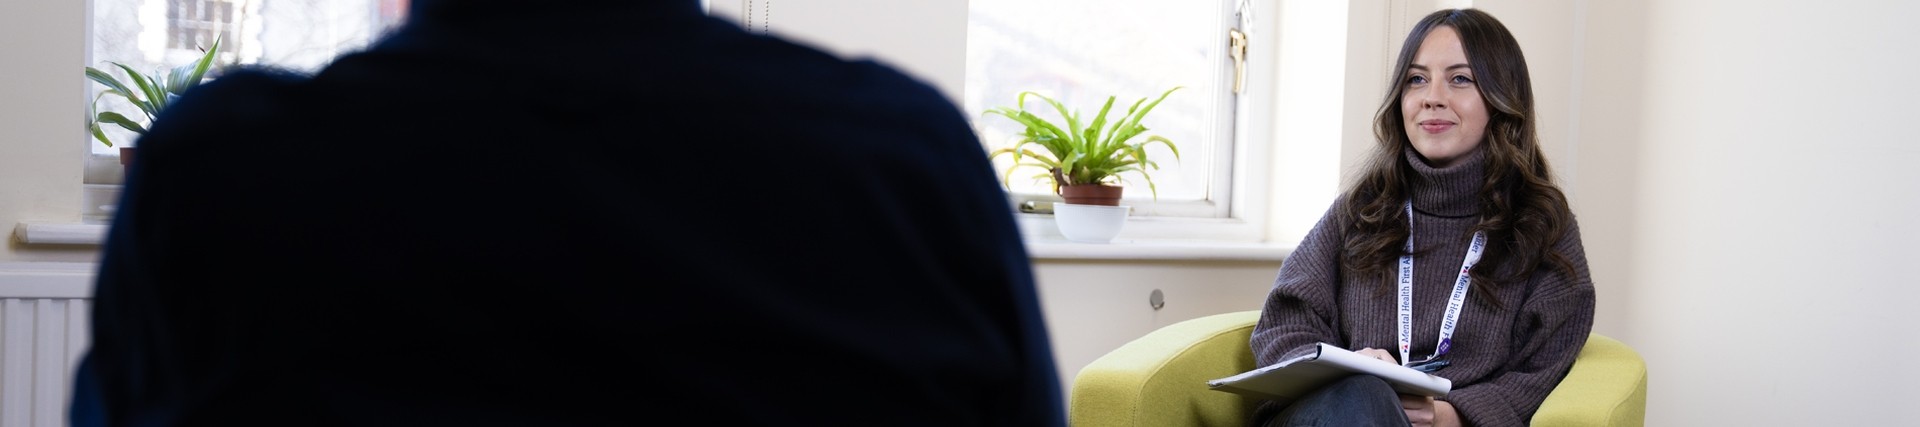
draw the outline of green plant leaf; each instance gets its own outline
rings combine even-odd
[[[1026,96],[1031,95],[1039,98],[1051,105],[1066,122],[1067,126],[1066,131],[1062,136],[1069,139],[1068,143],[1077,147],[1085,145],[1079,141],[1081,130],[1077,115],[1071,113],[1067,107],[1059,101],[1041,94],[1027,90],[1020,95],[1020,104],[1024,106],[1024,100]],[[1061,129],[1055,127],[1056,133]]]
[[[117,63],[111,63],[126,72],[135,85],[145,97],[147,105],[142,107],[151,116],[156,116],[166,106],[165,94],[145,76],[125,65]]]
[[[1180,155],[1177,146],[1174,145],[1172,141],[1162,136],[1156,135],[1149,136],[1147,140],[1137,145],[1139,147],[1143,147],[1147,144],[1155,142],[1161,143],[1168,148],[1176,160],[1180,160]],[[1144,154],[1141,155],[1144,159]]]
[[[1057,157],[1061,157],[1072,151],[1071,138],[1065,132],[1055,125],[1029,112],[1021,111],[1016,113],[1029,123],[1035,124],[1030,129],[1037,134],[1035,141],[1041,144]]]
[[[120,113],[112,112],[99,112],[95,119],[95,122],[103,122],[112,123],[130,131],[140,134],[145,134],[148,130],[138,123],[131,120]]]
[[[149,121],[158,113],[150,103],[138,98],[136,95],[112,90],[107,90],[96,96],[94,103],[96,109],[100,97],[106,95],[116,95],[126,100],[131,104],[137,107]]]
[[[1126,166],[1124,167],[1116,168],[1114,172],[1116,176],[1122,172],[1135,172],[1144,178],[1147,182],[1153,198],[1157,201],[1157,187],[1150,175],[1146,173],[1146,171],[1134,166]]]
[[[179,66],[170,72],[167,92],[177,95],[183,94],[189,89],[200,84],[211,67],[222,41],[220,37],[216,37],[211,47],[205,50],[197,61]]]
[[[1130,139],[1132,135],[1122,135],[1121,130],[1127,126],[1129,119],[1135,115],[1140,105],[1146,101],[1145,97],[1130,105],[1126,113],[1114,121],[1113,125],[1108,128],[1106,140],[1102,141],[1103,146],[1115,144],[1123,144],[1126,140]]]
[[[1001,155],[1011,155],[1013,162],[1018,163],[1022,161],[1024,156],[1029,160],[1045,163],[1051,166],[1055,161],[1032,151],[1020,149],[1021,145],[1029,144],[1031,142],[1024,142],[1019,145],[997,149],[989,153],[989,159],[997,158]]]
[[[987,110],[984,114],[997,114],[1014,121],[1025,127],[1025,134],[1029,140],[1040,144],[1057,157],[1064,156],[1070,149],[1060,137],[1063,132],[1059,128],[1043,119],[1028,112],[1001,107]]]
[[[1051,170],[1050,166],[1038,163],[1030,162],[1022,162],[1010,166],[1004,174],[1002,179],[1004,187],[1010,189],[1010,182],[1013,174],[1021,168],[1026,167],[1038,168],[1044,170]],[[1035,176],[1038,178],[1051,178],[1050,174],[1045,173]]]
[[[1019,92],[1015,108],[999,107],[987,110],[984,114],[998,114],[1023,125],[1025,138],[1009,147],[992,151],[993,158],[1003,154],[1012,155],[1017,167],[1035,167],[1050,166],[1049,174],[1034,177],[1053,181],[1056,193],[1061,185],[1098,184],[1120,184],[1128,181],[1120,174],[1124,172],[1139,173],[1157,198],[1157,185],[1148,172],[1159,168],[1157,163],[1147,159],[1146,144],[1159,143],[1168,146],[1177,161],[1180,156],[1177,148],[1170,139],[1160,136],[1150,136],[1146,141],[1135,143],[1128,142],[1150,129],[1141,124],[1144,117],[1173,93],[1183,87],[1177,86],[1154,98],[1142,98],[1128,106],[1126,113],[1115,117],[1113,105],[1118,99],[1111,95],[1083,128],[1079,116],[1060,101],[1032,91]],[[1045,101],[1066,122],[1064,128],[1027,110],[1026,106],[1029,96]],[[1022,148],[1029,144],[1044,146],[1051,157]],[[1011,178],[1014,169],[1010,167],[1003,181]]]
[[[88,128],[94,137],[110,147],[114,145],[102,130],[101,122],[113,123],[134,132],[144,134],[146,130],[142,123],[119,113],[109,112],[96,113],[101,98],[109,95],[118,96],[139,109],[144,114],[147,124],[151,122],[180,95],[205,81],[206,74],[213,68],[213,64],[222,43],[217,37],[210,48],[204,49],[196,61],[166,70],[165,74],[159,74],[160,69],[153,74],[141,73],[122,63],[107,62],[125,73],[126,77],[124,81],[98,68],[85,66],[85,74],[87,78],[108,88],[96,95],[89,107],[88,118]]]
[[[1101,129],[1105,124],[1110,110],[1116,97],[1110,96],[1103,105],[1093,120],[1084,131],[1083,139],[1088,144],[1097,146],[1101,143],[1100,135]]]
[[[1159,98],[1146,105],[1139,110],[1137,114],[1133,116],[1127,127],[1136,127],[1141,119],[1145,117],[1149,112],[1175,91],[1183,88],[1183,86],[1176,86],[1162,94]]]
[[[97,120],[88,120],[88,128],[93,137],[107,146],[112,147],[114,146],[112,142],[105,134],[99,125]]]
[[[137,99],[130,96],[131,91],[128,86],[106,73],[93,67],[86,67],[86,77],[111,89],[109,92],[113,92],[132,101],[137,101]]]

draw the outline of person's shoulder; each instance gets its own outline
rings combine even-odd
[[[1343,229],[1350,224],[1354,217],[1353,213],[1356,205],[1356,200],[1366,200],[1372,198],[1372,194],[1356,194],[1351,191],[1340,191],[1326,209],[1322,220],[1332,224],[1337,224]]]
[[[1585,261],[1584,246],[1582,239],[1580,227],[1575,213],[1570,211],[1564,216],[1565,221],[1561,228],[1561,235],[1554,246],[1554,250],[1584,265]]]
[[[215,109],[255,100],[271,100],[277,94],[308,81],[307,75],[294,71],[261,66],[241,66],[229,70],[202,84],[195,87],[184,94],[173,107],[189,111],[200,109]]]
[[[221,135],[247,134],[251,128],[274,128],[272,121],[289,106],[298,102],[285,98],[307,80],[305,76],[296,72],[262,67],[238,67],[222,73],[214,78],[183,93],[158,116],[149,134],[142,138],[140,144],[178,146],[185,144],[209,144],[225,140]]]

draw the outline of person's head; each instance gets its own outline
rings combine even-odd
[[[1420,161],[1433,168],[1453,167],[1482,150],[1485,176],[1478,191],[1479,223],[1474,229],[1488,234],[1490,245],[1474,275],[1476,285],[1493,285],[1490,274],[1530,274],[1541,261],[1549,260],[1570,271],[1572,265],[1550,249],[1571,222],[1571,212],[1553,178],[1537,138],[1534,101],[1528,68],[1518,42],[1503,24],[1485,12],[1474,9],[1446,9],[1429,14],[1415,25],[1402,45],[1375,120],[1376,147],[1368,164],[1347,194],[1350,214],[1360,232],[1347,243],[1348,267],[1364,272],[1382,272],[1398,255],[1409,230],[1400,209],[1418,175],[1412,162]],[[1404,151],[1412,149],[1420,160],[1410,160]]]
[[[1472,8],[1434,11],[1416,24],[1404,42],[1391,77],[1386,97],[1377,114],[1375,131],[1381,150],[1400,158],[1402,147],[1410,146],[1433,167],[1446,167],[1476,149],[1487,149],[1491,161],[1517,167],[1532,163],[1528,157],[1539,154],[1534,127],[1534,102],[1528,67],[1517,41],[1501,23],[1486,13]]]

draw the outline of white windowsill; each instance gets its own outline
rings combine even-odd
[[[1183,240],[1139,240],[1118,238],[1109,243],[1080,243],[1071,241],[1029,237],[1024,244],[1032,259],[1065,260],[1186,260],[1209,261],[1281,261],[1293,250],[1292,245],[1221,241]]]
[[[1293,250],[1292,245],[1222,241],[1182,240],[1119,239],[1103,244],[1074,242],[1056,238],[1028,237],[1025,246],[1031,258],[1040,259],[1212,260],[1229,261],[1281,261]],[[28,244],[76,245],[99,245],[104,242],[107,224],[26,222],[17,225],[15,233],[21,242]]]
[[[104,244],[107,224],[73,223],[22,222],[16,226],[15,233],[20,242],[27,244],[64,245],[99,245]]]
[[[1294,244],[1269,243],[1262,240],[1260,225],[1233,218],[1180,218],[1137,216],[1129,217],[1117,237],[1107,243],[1081,243],[1068,240],[1059,232],[1052,214],[1016,213],[1016,221],[1030,258],[1039,260],[1153,260],[1216,261],[1281,261],[1293,251]]]

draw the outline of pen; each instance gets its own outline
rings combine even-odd
[[[1447,359],[1442,359],[1410,365],[1408,367],[1424,373],[1433,373],[1451,364]]]

